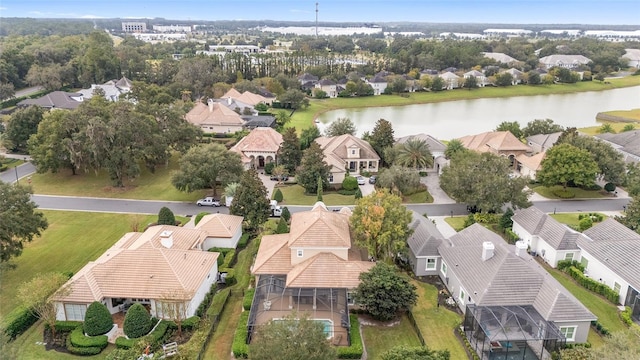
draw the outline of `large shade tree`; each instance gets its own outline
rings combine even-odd
[[[410,282],[408,277],[398,272],[394,266],[385,263],[379,262],[371,270],[360,274],[360,283],[356,289],[355,295],[357,303],[364,308],[375,318],[379,320],[386,321],[390,320],[396,317],[399,311],[410,309],[417,301],[417,296],[416,287]]]
[[[328,137],[334,137],[347,134],[355,135],[357,130],[354,123],[349,118],[343,117],[344,118],[339,118],[331,123],[325,130],[325,135]]]
[[[270,212],[270,204],[267,195],[267,191],[263,183],[255,170],[251,169],[244,172],[241,178],[234,197],[230,207],[230,214],[236,215],[244,217],[245,228],[251,231],[255,231],[263,223],[269,218]]]
[[[499,211],[505,203],[510,203],[516,207],[528,207],[530,204],[527,198],[530,192],[524,191],[527,181],[523,178],[510,178],[511,167],[508,159],[489,153],[479,153],[471,151],[465,151],[455,155],[451,160],[451,165],[444,168],[440,180],[441,187],[447,194],[457,201],[468,205],[484,212]]]
[[[34,134],[38,131],[38,125],[42,120],[45,112],[38,106],[33,105],[25,109],[19,109],[10,116],[3,138],[3,143],[5,147],[11,150],[21,152],[27,152],[27,142],[30,136]]]
[[[365,248],[372,257],[388,262],[392,262],[398,253],[405,248],[407,239],[412,232],[408,225],[412,218],[411,211],[402,205],[402,199],[398,196],[391,193],[384,188],[358,200],[350,218],[350,222],[355,238],[355,243],[359,246]]]
[[[179,190],[190,192],[201,189],[211,189],[214,196],[217,196],[217,184],[221,183],[223,187],[230,183],[237,182],[244,170],[239,154],[228,150],[221,144],[214,143],[192,148],[181,158],[179,170],[174,173],[171,180],[173,185]]]
[[[564,129],[561,125],[557,124],[556,125],[552,119],[537,119],[527,123],[527,124],[522,130],[522,136],[526,138],[533,135],[544,134],[549,134],[563,131]]]
[[[541,168],[536,175],[537,180],[546,186],[562,185],[565,190],[569,183],[571,183],[577,186],[585,186],[594,183],[595,177],[599,170],[598,166],[588,151],[566,143],[564,144],[556,145],[547,151],[545,158],[541,164]]]
[[[320,146],[317,142],[313,142],[304,152],[301,160],[301,164],[296,171],[296,179],[299,185],[303,186],[307,194],[312,194],[316,193],[318,185],[318,178],[320,178],[322,183],[322,187],[325,188],[328,186],[328,180],[330,167],[324,160],[324,154]]]
[[[13,257],[21,255],[24,243],[29,242],[36,236],[40,236],[42,232],[48,227],[48,223],[42,212],[36,211],[37,206],[31,199],[31,189],[23,186],[0,182],[0,263],[8,261]]]

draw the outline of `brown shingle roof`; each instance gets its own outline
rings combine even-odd
[[[519,140],[509,131],[500,131],[496,132],[487,132],[475,135],[469,135],[459,139],[465,148],[480,152],[487,152],[491,149],[498,151],[531,151],[530,147]]]

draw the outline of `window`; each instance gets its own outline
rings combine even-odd
[[[333,174],[330,174],[328,180],[330,183],[333,183],[334,179]]]
[[[615,282],[614,283],[613,290],[618,294],[620,294],[621,286],[619,283]]]
[[[74,304],[64,304],[67,321],[84,321],[84,319],[86,311],[86,305]]]
[[[347,301],[348,305],[355,305],[355,297],[353,292],[349,291],[347,291]]]
[[[303,251],[302,249],[298,249],[297,252],[297,257],[303,257]]]
[[[580,261],[584,268],[587,269],[588,265],[588,259],[587,259],[583,257],[582,257],[581,261]]]
[[[356,150],[354,149],[352,149],[351,152],[352,155],[355,155],[356,154]]]
[[[443,261],[441,265],[441,270],[442,274],[446,276],[447,272],[447,266],[445,262]]]
[[[460,287],[459,299],[462,304],[466,303],[465,302],[465,295],[466,297],[465,291],[461,288]]]
[[[574,254],[572,253],[566,253],[565,256],[565,260],[570,261],[574,260],[573,259]]]
[[[576,326],[561,326],[559,329],[560,331],[565,337],[567,341],[575,341],[575,338]]]
[[[427,258],[426,265],[426,270],[432,270],[436,269],[436,259],[434,258]]]

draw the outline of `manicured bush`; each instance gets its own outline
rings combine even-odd
[[[138,338],[148,334],[151,329],[153,325],[151,321],[151,317],[149,313],[143,305],[136,303],[129,308],[127,312],[124,320],[123,329],[125,334],[130,338]]]
[[[236,283],[235,273],[234,269],[230,268],[222,268],[219,270],[222,274],[223,272],[227,273],[226,277],[225,278],[225,284],[228,286],[230,286]]]
[[[74,330],[78,327],[82,327],[83,323],[79,321],[56,321],[55,326],[56,332],[61,333],[68,333]],[[49,328],[49,324],[45,324],[45,328],[47,329]]]
[[[82,327],[77,327],[70,333],[69,337],[71,344],[75,347],[88,348],[93,347],[97,347],[103,350],[108,344],[108,339],[106,335],[92,336],[85,336]]]
[[[237,249],[244,249],[247,245],[249,239],[249,235],[248,233],[244,233],[241,237],[237,245]]]
[[[275,163],[271,162],[272,163],[266,163],[264,167],[264,170],[265,174],[270,175],[271,175],[275,166],[276,166]]]
[[[342,184],[342,189],[345,190],[352,190],[354,191],[359,187],[356,178],[352,176],[346,176],[343,181]]]
[[[251,309],[251,307],[255,292],[255,288],[251,288],[253,289],[249,289],[245,292],[243,300],[243,309],[247,311]]]
[[[279,203],[283,201],[283,196],[282,192],[278,187],[274,193],[274,200],[275,200]]]
[[[249,311],[245,311],[241,313],[237,328],[236,329],[232,346],[232,350],[233,354],[236,359],[241,358],[245,359],[248,358],[249,349],[248,344],[246,344],[248,317],[249,319]]]
[[[7,325],[4,331],[9,338],[13,339],[24,332],[39,319],[33,312],[28,309],[23,308],[15,312],[16,315],[12,319]]]
[[[221,268],[228,268],[232,267],[235,263],[236,259],[236,251],[232,248],[224,257],[224,261],[221,266]]]
[[[281,217],[278,222],[278,224],[276,230],[276,234],[284,234],[289,232],[289,228],[287,222],[284,218]]]
[[[510,229],[505,229],[505,235],[507,238],[509,244],[514,244],[520,239],[518,235]]]
[[[205,316],[207,310],[217,290],[217,284],[215,283],[213,284],[212,284],[209,291],[205,296],[203,300],[200,304],[196,310],[196,316],[201,317]]]
[[[86,308],[85,320],[83,325],[85,333],[89,336],[95,336],[104,334],[110,331],[113,326],[113,320],[109,311],[105,305],[100,302],[95,301]]]
[[[593,222],[591,218],[589,217],[585,217],[579,221],[579,225],[578,228],[581,232],[586,230],[592,227],[593,226]]]
[[[363,196],[362,192],[360,188],[356,189],[356,190],[354,194],[355,199],[359,199],[363,197]]]
[[[623,322],[628,326],[631,326],[633,323],[632,317],[631,316],[632,312],[630,307],[629,306],[625,306],[625,310],[621,312],[620,313],[620,317]]]
[[[351,314],[349,315],[350,325],[350,329],[351,345],[347,347],[336,347],[339,359],[361,359],[363,352],[363,348],[362,339],[360,335],[358,318],[357,315]]]
[[[158,217],[158,225],[170,225],[174,226],[176,225],[176,221],[175,217],[173,213],[170,209],[166,207],[162,207],[159,212]]]
[[[201,212],[197,214],[194,220],[194,224],[197,225],[201,220],[204,216],[210,214],[207,212]]]
[[[615,191],[616,187],[616,185],[610,182],[605,184],[604,188],[607,192],[611,192]]]
[[[580,272],[584,273],[584,267],[579,261],[575,260],[560,260],[559,262],[558,260],[557,268],[558,270],[566,272],[566,269],[572,266],[577,268]]]
[[[284,207],[282,210],[281,218],[285,219],[285,221],[289,222],[291,217],[291,214],[288,208],[289,207]]]
[[[183,329],[188,330],[193,330],[197,328],[201,321],[200,317],[196,316],[193,316],[183,320],[182,324],[181,324]]]
[[[469,342],[464,332],[461,327],[458,327],[458,331],[464,343],[467,350],[474,360],[480,360],[480,358]]]
[[[619,294],[605,284],[599,282],[585,276],[581,270],[573,266],[569,267],[564,270],[579,284],[589,290],[603,296],[613,304],[617,305],[619,301]]]
[[[215,318],[220,315],[225,305],[230,294],[230,288],[225,288],[214,295],[212,301],[211,305],[206,312],[207,316]]]
[[[76,355],[87,356],[96,355],[100,353],[103,349],[104,348],[98,347],[82,347],[74,346],[71,341],[71,336],[68,336],[66,340],[66,349],[71,353]]]
[[[122,336],[117,338],[115,344],[117,348],[122,349],[129,349],[133,347],[139,340],[140,339],[128,339]]]

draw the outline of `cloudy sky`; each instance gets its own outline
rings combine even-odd
[[[640,25],[640,12],[636,0],[358,0],[318,0],[320,21],[359,22],[391,22],[395,21],[500,23],[545,24],[621,24]],[[314,21],[315,17],[315,0],[122,0],[0,0],[0,17],[71,18],[152,18],[157,17],[180,20],[264,20]]]

